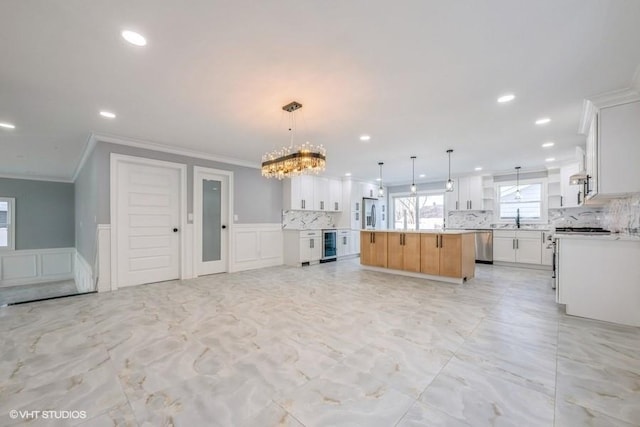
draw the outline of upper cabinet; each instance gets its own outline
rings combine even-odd
[[[560,168],[560,187],[561,191],[560,196],[560,207],[576,207],[582,205],[584,196],[583,191],[583,187],[580,185],[570,185],[570,180],[571,176],[580,173],[580,168],[579,163],[571,163]]]
[[[585,168],[588,176],[583,192],[587,194],[587,199],[617,197],[640,192],[640,169],[637,165],[640,154],[640,94],[631,90],[602,95],[586,102],[581,125],[581,131],[587,135]]]
[[[300,210],[319,211],[338,212],[342,210],[342,183],[340,180],[306,175],[300,175],[284,181],[283,186],[283,198],[284,210]]]
[[[447,211],[466,210],[484,210],[484,199],[483,176],[470,176],[468,177],[462,177],[454,180],[454,191],[445,193],[445,203]]]

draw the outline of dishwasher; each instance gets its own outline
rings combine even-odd
[[[475,243],[476,263],[493,264],[493,230],[482,229],[472,230],[475,231]]]

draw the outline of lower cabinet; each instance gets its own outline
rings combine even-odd
[[[361,264],[387,268],[387,232],[362,231],[360,239],[360,252]]]
[[[284,263],[288,265],[299,266],[304,263],[314,263],[319,262],[322,256],[322,232],[319,230],[305,230],[301,231],[295,230],[287,230],[284,234]]]
[[[421,246],[420,235],[415,233],[409,233],[389,232],[387,238],[387,268],[417,272],[420,272],[420,250]]]
[[[352,254],[351,234],[351,230],[337,230],[337,256],[341,257]]]
[[[423,234],[420,236],[421,240],[421,272],[427,274],[444,276],[449,277],[465,277],[469,278],[474,277],[475,263],[475,236],[471,233],[466,234]]]
[[[544,235],[543,232],[534,230],[495,230],[493,239],[494,261],[533,264],[542,265],[543,244],[545,247],[547,242],[543,242]]]

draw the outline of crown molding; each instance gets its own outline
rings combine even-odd
[[[261,164],[235,158],[215,155],[199,151],[176,147],[154,142],[132,138],[100,133],[92,133],[90,138],[94,139],[96,143],[103,142],[145,149],[189,157],[199,159],[203,159],[228,164],[251,168],[260,169]]]
[[[75,182],[77,178],[96,145],[96,141],[93,134],[90,134],[88,138],[84,148],[83,153],[77,165],[72,176],[72,182]]]
[[[599,109],[606,108],[628,103],[640,101],[640,66],[634,76],[634,80],[631,87],[623,89],[611,91],[597,95],[592,96],[584,100],[582,113],[578,128],[578,133],[585,135],[589,132],[590,125],[595,115]]]
[[[17,174],[0,174],[0,178],[13,179],[27,180],[38,181],[54,182],[67,183],[74,183],[71,179],[67,178],[51,176],[39,175]]]

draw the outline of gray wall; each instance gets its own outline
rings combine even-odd
[[[110,154],[114,153],[147,158],[178,163],[187,165],[187,213],[193,213],[193,166],[201,166],[234,172],[234,212],[238,217],[237,223],[282,223],[282,183],[277,180],[263,178],[259,169],[240,166],[122,145],[99,142],[84,166],[76,181],[76,213],[77,249],[91,265],[95,256],[95,236],[96,224],[110,224]]]
[[[15,250],[74,247],[75,238],[74,227],[74,184],[55,182],[4,178],[0,178],[0,197],[10,197],[15,198]]]

